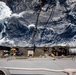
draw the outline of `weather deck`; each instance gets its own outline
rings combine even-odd
[[[22,70],[24,71],[20,70],[16,70],[18,69],[17,68],[29,69],[33,69],[31,68],[36,69],[38,68],[39,69],[43,68],[44,69],[61,70],[76,69],[76,57],[72,58],[56,58],[56,59],[55,61],[53,57],[46,57],[48,58],[41,57],[43,58],[37,57],[39,58],[33,58],[23,59],[19,59],[11,58],[9,61],[8,58],[1,58],[0,61],[0,67],[15,68],[16,68],[15,70],[11,70],[13,69],[9,70],[12,75],[67,75],[67,73],[63,72],[52,72],[44,70],[40,70],[36,71],[38,70],[32,71],[34,70],[31,71],[32,70],[27,71],[29,70]],[[76,75],[76,73],[73,73],[73,75]]]

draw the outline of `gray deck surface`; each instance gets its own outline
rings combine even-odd
[[[7,58],[3,58],[3,60],[1,57],[0,62],[0,66],[5,67],[14,67],[27,68],[46,68],[58,70],[61,69],[65,69],[69,68],[76,69],[76,59],[71,60],[73,59],[71,58],[64,58],[53,60],[53,58],[51,57],[47,57],[49,58],[33,58],[29,59],[31,58],[27,59],[15,59],[7,60]],[[14,70],[10,70],[10,73],[13,75],[68,75],[66,73],[60,72],[54,72],[40,71],[28,71]],[[76,75],[76,73],[75,73],[72,75]]]

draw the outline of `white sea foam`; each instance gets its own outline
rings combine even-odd
[[[24,14],[28,13],[33,14],[35,12],[31,11],[23,11],[19,13],[14,13],[10,16],[13,17],[23,17],[24,15]]]
[[[9,39],[4,37],[4,39],[3,37],[0,41],[0,45],[4,43],[8,43],[7,42],[12,45],[14,45],[14,41],[13,40],[9,40]]]
[[[14,13],[10,16],[13,17],[23,17],[23,14],[26,12],[24,11],[18,14],[19,13]]]
[[[34,24],[30,24],[28,27],[28,28],[32,27],[36,27],[35,26]]]
[[[5,38],[1,39],[0,40],[0,44],[2,44],[5,40]]]
[[[4,27],[0,33],[0,43],[4,42],[4,37],[2,40],[2,35],[5,31],[6,33],[6,26],[4,24],[5,20],[9,17],[11,16],[12,12],[8,6],[6,5],[7,4],[1,1],[0,2],[0,21],[1,25],[5,26]]]
[[[0,1],[0,20],[2,20],[11,16],[12,12],[8,6],[3,2]]]

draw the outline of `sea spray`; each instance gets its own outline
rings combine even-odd
[[[2,42],[6,41],[4,39],[6,38],[3,38],[3,34],[6,32],[6,28],[5,23],[7,21],[7,17],[8,18],[11,16],[12,12],[8,6],[6,5],[7,4],[1,1],[0,2],[0,29],[1,27],[0,36],[0,44],[2,44]]]

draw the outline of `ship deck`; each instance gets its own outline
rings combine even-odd
[[[55,58],[55,59],[52,57],[43,58],[45,57],[40,58],[42,57],[32,58],[17,59],[15,57],[11,57],[9,58],[0,58],[0,66],[3,67],[12,67],[17,68],[15,67],[20,68],[45,68],[58,70],[69,69],[76,69],[76,57],[72,57],[68,58],[64,57],[65,58]],[[62,72],[55,72],[41,71],[29,71],[15,70],[9,70],[11,74],[12,75],[68,75],[66,73]],[[75,75],[76,75],[76,73],[72,74]]]

